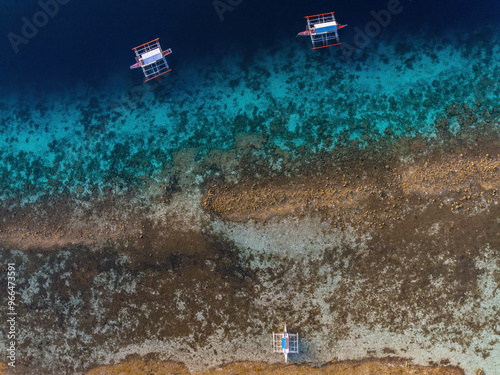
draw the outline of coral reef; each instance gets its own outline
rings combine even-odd
[[[0,122],[0,262],[16,264],[19,324],[17,374],[58,374],[164,372],[360,373],[415,374],[472,374],[480,367],[487,375],[499,368],[500,241],[499,232],[500,97],[498,32],[480,44],[459,34],[429,43],[428,31],[423,30],[416,36],[382,36],[354,61],[344,61],[331,54],[314,55],[297,49],[256,50],[247,56],[235,53],[215,62],[210,57],[185,68],[174,79],[151,86],[105,91],[91,85],[41,97],[37,91],[2,96]],[[286,323],[301,334],[301,353],[291,358],[296,365],[284,368],[269,347],[270,333]],[[391,362],[347,361],[391,356]],[[5,352],[5,331],[0,331],[0,350]],[[7,304],[0,304],[0,315],[5,316]],[[341,362],[322,368],[334,358]],[[225,370],[212,370],[230,363]],[[0,288],[7,288],[4,276]]]

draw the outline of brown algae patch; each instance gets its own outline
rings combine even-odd
[[[462,200],[467,200],[471,199],[470,194],[474,188],[479,191],[490,190],[494,193],[500,188],[500,157],[497,155],[493,156],[488,154],[482,156],[470,155],[461,153],[457,155],[442,155],[438,160],[425,161],[423,165],[413,166],[406,169],[401,173],[401,186],[406,194],[416,193],[428,195],[446,194],[454,190],[460,192],[464,193]]]
[[[337,171],[326,171],[318,175],[311,175],[300,178],[278,177],[274,178],[246,180],[241,183],[217,184],[212,186],[203,198],[202,207],[207,211],[226,220],[241,222],[250,220],[265,221],[275,217],[301,217],[305,215],[319,216],[332,222],[333,226],[343,227],[346,223],[368,227],[380,228],[405,216],[410,208],[430,204],[449,207],[453,211],[472,209],[478,202],[490,204],[498,201],[498,188],[500,188],[500,155],[468,156],[462,153],[456,155],[432,156],[411,163],[391,162],[368,166],[363,163],[355,163],[350,167]]]
[[[126,195],[118,199],[111,197],[89,197],[82,199],[69,195],[56,199],[49,199],[27,204],[22,206],[0,207],[0,247],[7,249],[34,250],[58,250],[73,246],[86,246],[97,248],[109,245],[124,249],[132,249],[132,253],[139,256],[148,248],[148,254],[169,249],[173,253],[182,245],[185,251],[197,251],[199,244],[204,241],[200,232],[203,214],[194,203],[200,200],[199,189],[186,190],[182,192],[167,193],[167,186],[156,186],[155,189],[150,189],[147,196]]]
[[[392,375],[408,375],[416,373],[422,375],[463,375],[463,371],[457,368],[448,366],[439,367],[419,366],[389,360],[376,360],[354,361],[328,364],[321,367],[312,367],[305,365],[272,365],[256,362],[247,362],[235,363],[207,371],[195,373],[197,375],[229,375],[252,374],[279,375],[305,374],[320,375],[326,374],[331,375],[364,375],[369,374]],[[156,362],[135,360],[112,366],[99,367],[90,371],[84,375],[105,375],[134,374],[167,375],[189,375],[194,373],[190,373],[186,367],[181,364],[165,362]]]

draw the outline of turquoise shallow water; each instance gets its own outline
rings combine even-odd
[[[263,136],[265,154],[277,146],[294,154],[297,147],[304,146],[314,152],[333,149],[336,144],[348,144],[355,140],[353,147],[364,147],[368,142],[403,137],[437,138],[436,125],[447,114],[446,109],[453,104],[474,107],[479,101],[483,107],[491,109],[498,105],[498,48],[494,38],[477,43],[481,35],[498,35],[492,27],[468,35],[449,35],[441,39],[423,32],[420,38],[384,34],[352,58],[346,61],[341,49],[314,51],[307,49],[307,40],[295,40],[287,46],[257,49],[248,55],[235,52],[220,58],[206,58],[174,67],[173,73],[156,81],[141,84],[139,71],[122,73],[97,84],[82,83],[40,95],[37,89],[2,94],[2,148],[0,170],[3,197],[31,198],[47,192],[56,193],[64,189],[74,192],[78,189],[103,191],[110,183],[140,187],[144,180],[161,177],[177,150],[194,147],[199,160],[211,150],[235,148],[235,136],[244,132]],[[447,126],[454,134],[473,130],[479,120],[471,119],[461,125],[451,116]]]

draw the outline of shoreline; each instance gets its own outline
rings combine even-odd
[[[421,375],[465,375],[464,371],[458,367],[450,366],[424,366],[414,365],[403,359],[390,358],[370,358],[359,360],[326,363],[320,366],[311,366],[307,364],[269,364],[261,362],[235,362],[200,372],[189,372],[185,365],[171,362],[146,362],[139,360],[125,362],[116,365],[99,367],[89,371],[84,375],[117,375],[129,371],[139,370],[143,373],[148,370],[151,375],[168,375],[172,374],[185,375],[228,375],[251,374],[282,375],[292,374],[319,375],[327,374],[334,375],[363,375],[373,373],[384,375],[408,375],[417,373]]]
[[[427,375],[465,375],[464,370],[457,366],[443,365],[422,366],[413,364],[409,361],[401,358],[387,357],[383,358],[368,358],[359,360],[341,361],[332,361],[319,366],[311,366],[307,364],[270,364],[263,362],[246,361],[229,363],[222,366],[199,372],[190,372],[187,365],[180,363],[138,359],[134,359],[114,364],[99,366],[85,372],[84,375],[119,375],[126,374],[174,375],[229,375],[252,374],[279,375],[310,375],[364,375],[369,374],[390,375],[408,375],[412,374]],[[0,375],[11,375],[9,367],[0,361]],[[483,370],[478,369],[477,374]]]

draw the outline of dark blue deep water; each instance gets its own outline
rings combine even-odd
[[[231,52],[248,53],[258,47],[289,46],[300,49],[306,48],[306,42],[294,40],[296,33],[304,29],[303,16],[331,11],[335,11],[338,21],[350,25],[341,33],[343,42],[353,43],[356,26],[362,28],[373,19],[370,12],[387,9],[389,1],[310,1],[288,1],[242,0],[233,2],[237,6],[232,6],[225,0],[218,3],[210,0],[164,1],[150,1],[146,4],[138,1],[87,1],[69,0],[63,5],[59,4],[55,14],[46,21],[43,16],[37,15],[43,9],[38,2],[32,1],[15,3],[5,2],[1,14],[0,30],[2,35],[0,52],[1,82],[13,90],[32,85],[34,80],[49,88],[58,81],[70,86],[72,82],[102,80],[118,71],[125,70],[132,59],[130,48],[159,36],[164,45],[173,48],[172,64],[178,69],[188,66],[196,66],[199,57],[207,56],[222,57]],[[485,25],[497,25],[499,15],[499,5],[492,1],[476,2],[464,0],[452,1],[402,0],[393,3],[399,3],[402,11],[394,16],[382,33],[395,35],[402,34],[418,37],[422,29],[430,29],[437,38],[444,38],[448,32],[472,33]],[[15,53],[7,35],[12,32],[23,38],[23,17],[30,21],[35,17],[41,27],[36,31],[28,30],[28,43],[19,45],[19,52]],[[55,9],[52,1],[42,2],[51,5],[49,9]],[[221,20],[216,8],[221,9]]]

